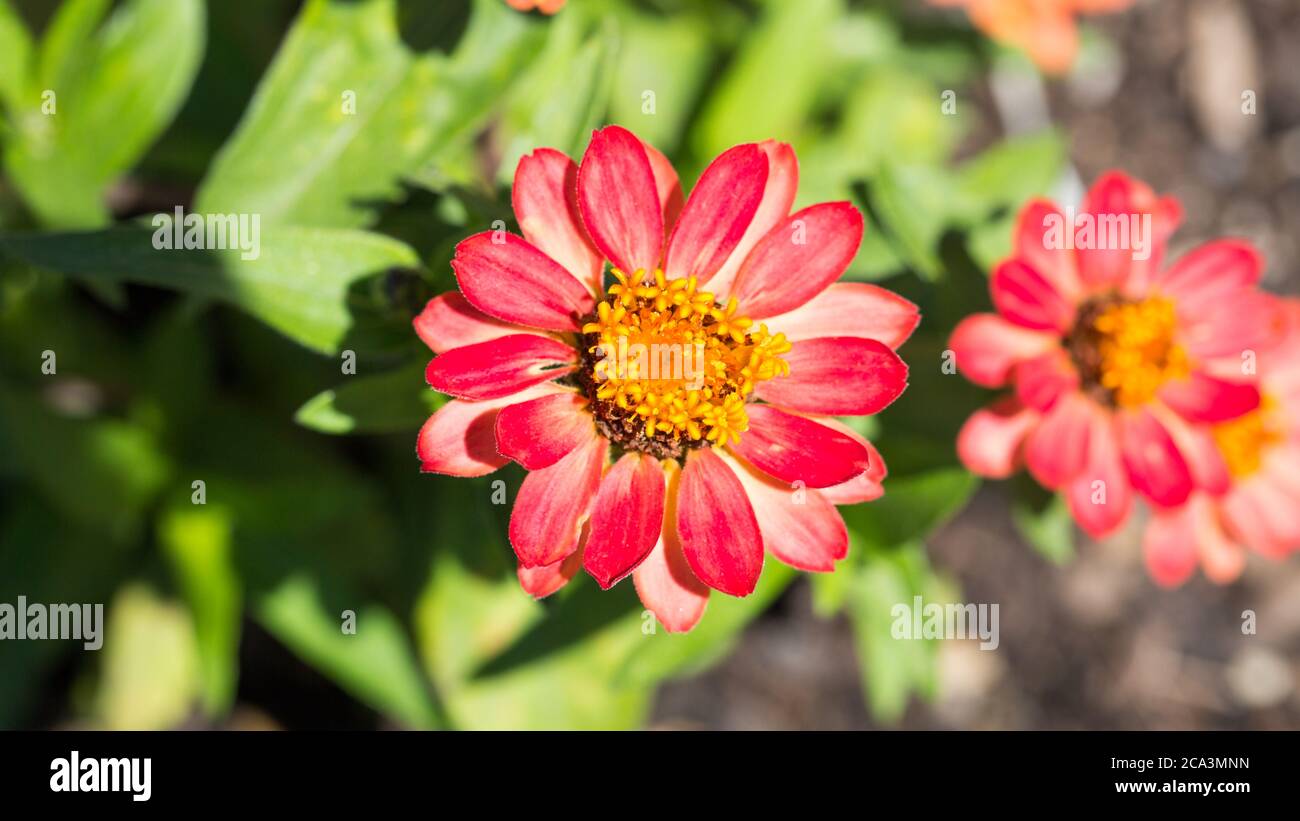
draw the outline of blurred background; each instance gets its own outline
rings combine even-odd
[[[1296,294],[1300,211],[1300,6],[1291,0],[1139,0],[1122,13],[1084,18],[1069,71],[1048,76],[1015,47],[990,41],[960,11],[913,0],[572,0],[556,15],[517,12],[500,1],[0,0],[0,602],[104,602],[107,621],[103,650],[57,641],[0,641],[0,727],[210,728],[1300,728],[1300,565],[1252,561],[1237,584],[1160,590],[1145,577],[1138,546],[1142,520],[1102,545],[1077,535],[1061,505],[1024,482],[981,483],[959,467],[951,444],[962,419],[987,396],[939,367],[949,331],[961,316],[988,307],[986,271],[1008,252],[1017,207],[1037,193],[1073,203],[1101,171],[1118,167],[1181,199],[1187,215],[1171,253],[1224,234],[1249,237],[1266,253],[1268,288]],[[519,156],[545,144],[579,157],[592,127],[621,123],[668,153],[688,186],[712,156],[739,142],[770,138],[792,142],[800,159],[799,205],[850,198],[868,215],[868,236],[846,278],[879,282],[919,303],[924,323],[900,352],[913,369],[909,392],[865,427],[891,469],[883,500],[843,510],[853,547],[835,574],[809,577],[768,562],[758,592],[744,601],[714,595],[701,625],[685,637],[649,631],[629,583],[604,594],[585,576],[541,604],[521,592],[491,480],[505,478],[511,498],[523,475],[513,467],[476,481],[419,475],[414,434],[440,400],[422,382],[428,355],[408,324],[430,295],[453,286],[448,263],[455,241],[510,216],[508,187]],[[262,215],[262,256],[152,249],[149,216],[174,209]],[[999,604],[1000,647],[982,652],[975,641],[894,641],[890,607],[913,598]],[[1243,635],[1243,611],[1255,613],[1257,632]]]

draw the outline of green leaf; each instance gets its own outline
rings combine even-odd
[[[703,617],[693,630],[684,634],[673,634],[660,630],[643,636],[618,673],[620,681],[656,684],[667,678],[695,674],[715,663],[731,651],[744,628],[762,613],[797,577],[796,572],[784,564],[769,560],[764,568],[755,591],[745,598],[716,595],[711,597]]]
[[[101,678],[95,704],[95,712],[107,730],[158,730],[176,727],[188,718],[198,691],[198,665],[192,624],[184,608],[159,596],[145,585],[133,584],[119,592],[111,604],[107,625],[100,626],[105,635]]]
[[[20,105],[12,106],[17,135],[5,145],[4,167],[34,213],[48,227],[96,227],[109,221],[102,199],[107,184],[134,165],[171,120],[187,94],[201,60],[204,41],[205,11],[201,0],[127,0],[94,35],[90,34],[105,11],[102,2],[72,2],[56,19],[41,52],[41,88],[30,87]],[[46,103],[54,106],[51,114],[42,109]],[[54,96],[41,98],[46,90]]]
[[[14,9],[8,0],[0,0],[0,103],[13,109],[19,108],[27,95],[32,45],[31,37],[24,22]]]
[[[1024,499],[1017,499],[1013,506],[1013,521],[1019,533],[1033,548],[1054,564],[1063,564],[1074,557],[1074,527],[1072,515],[1063,496],[1054,493],[1044,505],[1036,506]]]
[[[335,2],[312,0],[303,8],[235,133],[219,153],[196,198],[196,210],[211,213],[259,213],[265,222],[332,227],[359,227],[373,223],[378,207],[400,196],[400,182],[444,152],[457,150],[474,136],[508,83],[531,57],[541,30],[496,0],[476,0],[470,27],[452,56],[413,54],[401,39],[396,22],[394,0]]]
[[[321,352],[332,352],[349,346],[356,351],[393,349],[410,342],[409,306],[384,305],[388,282],[384,275],[395,269],[415,269],[420,264],[414,251],[399,241],[361,231],[278,227],[261,237],[258,258],[246,260],[242,251],[155,250],[155,238],[171,232],[164,226],[157,231],[131,226],[86,233],[0,236],[0,256],[40,269],[94,281],[131,282],[166,288],[215,300],[243,310],[305,346]]]
[[[804,0],[798,3],[767,2],[761,22],[746,34],[741,49],[712,92],[693,130],[695,151],[700,156],[713,157],[738,143],[767,139],[777,135],[786,140],[795,139],[807,129],[818,92],[832,66],[834,55],[826,46],[843,14],[843,0]]]
[[[936,167],[921,165],[900,165],[885,162],[871,181],[867,198],[869,211],[877,220],[899,256],[924,280],[934,282],[942,276],[942,268],[938,246],[948,222],[948,214],[951,207],[950,188],[945,171]]]
[[[299,424],[322,433],[335,434],[358,433],[387,433],[412,430],[418,427],[445,401],[442,395],[430,389],[424,379],[425,363],[417,363],[412,366],[370,376],[356,376],[338,387],[318,394],[304,404],[296,413],[295,419]]]
[[[1032,135],[1017,137],[1001,142],[964,164],[958,171],[955,202],[971,212],[966,215],[969,221],[983,221],[993,209],[1001,208],[1016,211],[1030,198],[1046,194],[1057,180],[1065,159],[1065,148],[1061,137],[1057,132],[1050,131]]]
[[[229,709],[235,695],[241,615],[241,586],[234,567],[231,518],[223,507],[206,506],[174,507],[159,523],[159,543],[171,562],[187,601],[194,626],[203,707],[209,718],[218,717]]]
[[[923,538],[963,507],[978,485],[978,479],[963,468],[941,468],[913,475],[890,477],[885,495],[871,503],[844,507],[841,511],[852,534],[870,549],[886,549]]]
[[[350,608],[355,616],[355,634],[344,633],[344,611],[330,611],[317,584],[307,575],[294,575],[257,601],[253,610],[264,627],[306,661],[326,674],[356,698],[413,728],[435,728],[443,725],[401,624],[384,606],[368,604]]]

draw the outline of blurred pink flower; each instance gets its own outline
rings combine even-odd
[[[1276,336],[1279,316],[1277,300],[1255,288],[1263,267],[1261,256],[1244,241],[1224,239],[1202,245],[1169,266],[1162,264],[1166,243],[1182,216],[1178,202],[1121,173],[1104,174],[1089,191],[1078,215],[1068,215],[1046,200],[1031,201],[1020,214],[1012,257],[995,267],[989,283],[996,312],[971,315],[956,326],[949,343],[959,369],[971,380],[986,387],[1010,386],[1013,393],[971,416],[958,435],[958,455],[973,472],[989,477],[1008,477],[1024,464],[1041,485],[1064,494],[1075,520],[1093,538],[1111,534],[1128,518],[1136,493],[1159,509],[1179,508],[1197,491],[1219,496],[1231,488],[1229,465],[1216,447],[1212,427],[1255,411],[1261,405],[1254,371],[1244,364]]]
[[[1282,300],[1283,323],[1278,344],[1257,354],[1262,399],[1258,408],[1239,417],[1212,425],[1211,432],[1217,449],[1232,480],[1226,492],[1217,495],[1203,490],[1194,491],[1185,506],[1156,512],[1145,532],[1144,551],[1150,575],[1164,585],[1177,585],[1189,577],[1199,563],[1209,579],[1222,583],[1234,580],[1242,570],[1248,549],[1277,560],[1300,549],[1300,402],[1300,299]]]

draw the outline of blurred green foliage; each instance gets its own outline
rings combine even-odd
[[[869,427],[892,472],[882,501],[844,510],[853,550],[838,572],[812,579],[817,612],[853,624],[869,705],[881,720],[898,719],[912,694],[934,695],[934,645],[889,640],[890,607],[915,595],[956,595],[928,564],[923,543],[973,492],[977,483],[957,466],[951,440],[980,393],[940,369],[948,332],[959,317],[986,304],[983,270],[1007,249],[1016,204],[1052,186],[1064,157],[1055,134],[1019,138],[957,162],[964,141],[980,127],[974,105],[945,114],[943,91],[977,83],[983,54],[968,34],[894,4],[832,0],[576,0],[554,18],[515,13],[498,0],[408,3],[391,0],[202,3],[198,0],[66,0],[51,16],[39,4],[0,0],[0,538],[0,599],[109,602],[111,639],[99,655],[59,642],[6,642],[0,649],[0,727],[70,719],[112,727],[224,721],[239,700],[241,646],[251,630],[268,636],[383,719],[407,727],[636,727],[644,723],[657,685],[716,663],[799,575],[769,559],[758,591],[744,601],[714,594],[702,624],[687,636],[668,636],[642,611],[628,582],[605,594],[584,576],[542,604],[520,591],[504,528],[508,507],[490,504],[492,479],[518,488],[517,468],[475,481],[419,476],[413,453],[416,429],[441,400],[422,384],[428,353],[413,336],[409,320],[431,294],[452,287],[448,261],[456,240],[510,215],[508,186],[518,157],[542,144],[580,155],[592,127],[619,121],[668,151],[688,184],[713,155],[738,142],[772,137],[793,143],[801,161],[800,203],[852,198],[869,217],[868,236],[847,277],[881,281],[920,304],[925,322],[902,352],[912,367],[911,390]],[[230,251],[153,251],[149,214],[191,204],[199,212],[259,213],[264,223],[258,260]],[[1059,553],[1062,524],[1020,518]],[[57,355],[57,373],[42,373],[45,351]],[[355,376],[339,368],[348,351],[357,358]]]

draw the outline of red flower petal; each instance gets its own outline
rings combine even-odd
[[[791,342],[818,337],[850,336],[876,339],[893,349],[897,349],[912,333],[920,321],[920,314],[916,305],[889,290],[867,283],[835,283],[796,309],[770,318],[766,323],[772,331],[783,333]]]
[[[561,390],[548,383],[508,396],[486,401],[451,400],[432,415],[421,428],[417,441],[417,455],[421,461],[423,471],[466,477],[483,476],[505,465],[508,459],[500,455],[496,447],[495,427],[497,416],[502,408]]]
[[[596,434],[593,418],[587,407],[587,398],[570,390],[508,406],[498,414],[495,428],[498,452],[531,471],[549,467]]]
[[[528,473],[519,490],[509,523],[509,539],[521,564],[528,568],[552,564],[568,556],[577,549],[582,525],[588,514],[599,485],[608,452],[608,439],[594,435],[590,440],[550,467]]]
[[[658,198],[661,206],[665,235],[663,239],[666,240],[681,212],[684,204],[684,197],[677,172],[665,155],[647,142],[641,141],[651,166]]]
[[[993,302],[1002,316],[1014,323],[1030,329],[1066,331],[1072,324],[1074,317],[1074,306],[1056,290],[1050,282],[1039,273],[1019,260],[1014,259],[1002,263],[994,270],[990,283],[990,290]]]
[[[630,276],[639,270],[651,271],[658,265],[664,240],[663,212],[652,166],[643,143],[628,130],[618,126],[610,126],[594,132],[578,172],[578,201],[584,224],[594,244],[614,266]]]
[[[796,490],[763,474],[738,460],[722,455],[723,459],[737,476],[750,500],[766,550],[782,562],[798,569],[813,572],[831,572],[836,562],[844,558],[848,551],[848,534],[843,520],[835,507],[816,490],[804,489]]]
[[[1192,421],[1209,422],[1220,422],[1237,417],[1258,407],[1260,401],[1259,390],[1252,384],[1225,381],[1197,371],[1182,379],[1171,380],[1160,388],[1159,397],[1182,416]]]
[[[1197,539],[1194,515],[1190,506],[1184,505],[1170,510],[1158,510],[1154,512],[1144,534],[1143,543],[1144,558],[1149,575],[1159,584],[1166,587],[1174,587],[1186,581],[1195,570],[1197,563],[1196,543]]]
[[[1026,329],[994,314],[981,313],[966,317],[955,328],[948,345],[953,352],[957,368],[972,382],[985,387],[1000,387],[1007,383],[1014,365],[1055,347],[1059,343],[1056,336]]]
[[[1014,238],[1015,256],[1042,275],[1064,298],[1073,303],[1077,302],[1082,293],[1082,287],[1078,279],[1074,252],[1066,248],[1063,239],[1059,247],[1048,247],[1056,244],[1056,237],[1052,235],[1054,230],[1071,232],[1075,229],[1068,224],[1064,213],[1054,204],[1045,200],[1032,200],[1022,209],[1018,219]]]
[[[646,454],[627,453],[614,465],[601,482],[591,517],[591,535],[586,546],[584,567],[603,589],[607,589],[633,571],[654,547],[662,532],[665,494],[665,476],[658,460]]]
[[[818,493],[829,502],[835,505],[856,504],[875,500],[885,494],[881,483],[887,474],[887,468],[881,455],[871,442],[847,425],[832,417],[818,417],[818,422],[853,439],[867,451],[869,462],[867,469],[854,478],[840,484],[819,489]]]
[[[703,280],[712,292],[724,298],[729,295],[737,273],[751,250],[768,232],[787,217],[796,197],[798,182],[798,166],[794,151],[788,144],[767,140],[757,144],[768,160],[768,174],[762,200],[745,234],[717,273]]]
[[[568,556],[551,564],[529,568],[520,564],[516,572],[521,586],[525,591],[536,599],[543,599],[564,587],[582,567],[584,549],[580,547]]]
[[[1083,470],[1087,462],[1089,439],[1094,413],[1102,412],[1090,401],[1079,394],[1070,394],[1063,397],[1043,419],[1026,440],[1025,459],[1027,467],[1040,484],[1052,490],[1061,488]]]
[[[829,202],[808,207],[790,216],[765,235],[749,254],[737,275],[731,295],[737,299],[744,314],[755,319],[770,317],[790,311],[806,303],[838,279],[852,261],[861,244],[864,228],[863,217],[856,207],[846,202]]]
[[[466,399],[477,400],[493,399],[515,393],[533,385],[551,380],[574,370],[578,353],[570,346],[548,337],[529,334],[513,334],[489,341],[451,350],[434,358],[426,370],[427,383],[440,392]]]
[[[783,357],[790,366],[790,374],[759,383],[754,391],[756,396],[773,404],[808,413],[831,415],[866,415],[875,413],[892,403],[905,389],[907,382],[907,365],[884,344],[876,340],[846,337],[828,337],[798,341]]]
[[[443,353],[449,350],[491,340],[505,335],[532,332],[527,329],[492,318],[474,308],[457,290],[435,296],[412,322],[418,336],[436,353]]]
[[[691,630],[703,615],[711,589],[695,576],[686,559],[677,535],[676,520],[676,504],[680,473],[674,461],[667,464],[668,487],[666,495],[662,533],[659,540],[648,556],[639,564],[633,574],[633,581],[640,600],[669,632],[683,632]]]
[[[1158,404],[1152,404],[1147,408],[1169,433],[1176,447],[1186,462],[1194,484],[1198,487],[1216,495],[1224,493],[1231,483],[1231,478],[1225,461],[1207,425],[1191,424],[1178,414]]]
[[[1055,348],[1016,365],[1014,379],[1018,396],[1024,404],[1042,412],[1048,411],[1062,395],[1076,391],[1080,383],[1078,374],[1068,354],[1062,348]]]
[[[582,224],[577,205],[577,165],[564,153],[548,148],[540,148],[519,160],[512,189],[513,208],[522,233],[530,243],[564,267],[596,293],[600,290],[603,268],[603,258],[591,243]]]
[[[1162,258],[1166,241],[1180,220],[1181,208],[1170,198],[1158,198],[1149,186],[1120,172],[1111,171],[1099,177],[1085,197],[1080,214],[1091,217],[1094,228],[1094,247],[1076,249],[1080,281],[1089,289],[1098,290],[1110,287],[1124,288],[1130,294],[1146,280]],[[1149,244],[1150,257],[1146,260],[1136,260],[1137,244],[1130,215],[1137,215],[1140,223],[1143,214],[1151,214],[1150,237],[1143,237]],[[1118,215],[1129,224],[1120,231],[1129,234],[1128,243],[1111,243],[1104,246],[1099,235],[1108,223],[1113,223]],[[1131,276],[1141,281],[1130,285]],[[1124,244],[1128,247],[1111,247]]]
[[[1270,294],[1255,290],[1248,290],[1223,298],[1209,310],[1191,318],[1179,313],[1180,325],[1177,340],[1195,360],[1200,361],[1221,357],[1228,361],[1224,364],[1240,366],[1242,354],[1248,350],[1258,351],[1274,343],[1274,336],[1281,324],[1280,300]]]
[[[738,478],[710,448],[703,448],[690,451],[681,476],[677,499],[677,533],[685,556],[695,576],[710,587],[733,596],[746,596],[754,590],[761,572],[763,560],[763,542],[753,510]]]
[[[956,446],[959,459],[972,472],[988,478],[1002,479],[1013,475],[1019,468],[1022,442],[1041,417],[1034,410],[1023,406],[1015,397],[1006,397],[985,408],[976,411],[963,425],[958,435]]]
[[[1188,465],[1167,430],[1146,409],[1122,414],[1118,417],[1122,456],[1134,487],[1154,504],[1167,507],[1179,505],[1185,502],[1194,485]]]
[[[590,313],[594,308],[594,297],[585,285],[566,269],[527,241],[507,232],[488,231],[472,236],[457,244],[451,264],[461,291],[478,310],[504,321],[529,327],[557,331],[577,331],[577,319]]]
[[[762,199],[768,173],[767,156],[753,143],[733,147],[716,158],[701,175],[690,195],[669,239],[665,256],[664,272],[669,279],[695,276],[704,282],[721,268],[746,232]]]
[[[819,488],[840,484],[864,472],[869,466],[869,454],[857,441],[813,420],[787,413],[769,405],[751,404],[747,407],[750,428],[731,449],[759,469],[789,485],[801,480],[806,487]]]
[[[1113,533],[1126,521],[1133,507],[1133,492],[1120,453],[1119,439],[1113,414],[1097,411],[1093,416],[1088,441],[1087,461],[1082,471],[1071,480],[1066,491],[1066,498],[1075,521],[1091,538],[1100,539]]]
[[[1180,314],[1194,315],[1206,311],[1213,311],[1227,298],[1254,287],[1259,280],[1264,266],[1262,257],[1254,247],[1245,241],[1228,239],[1207,243],[1184,255],[1156,279],[1157,290],[1174,298]]]

